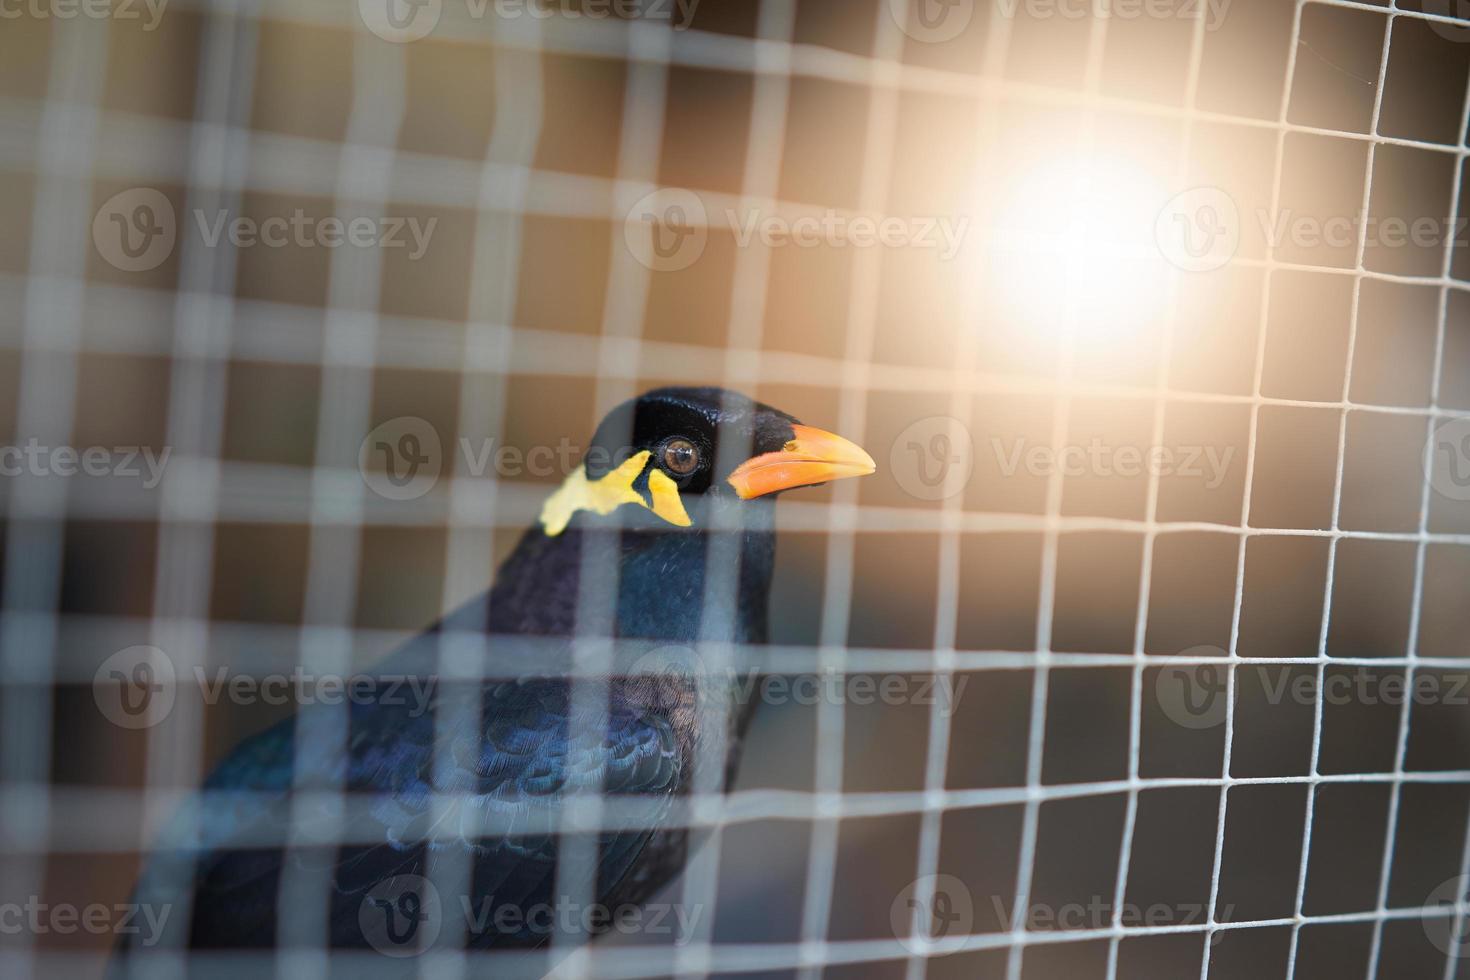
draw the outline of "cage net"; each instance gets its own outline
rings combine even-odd
[[[680,2],[28,0],[0,5],[0,540],[0,977],[102,976],[121,936],[149,952],[138,975],[998,978],[1463,977],[1470,839],[1470,254],[1463,213],[1470,28],[1450,1],[687,0]],[[611,407],[665,383],[739,390],[867,447],[879,472],[784,498],[759,706],[728,792],[711,765],[663,820],[698,833],[686,869],[619,928],[513,955],[390,936],[359,950],[327,942],[324,869],[304,860],[282,872],[270,948],[197,950],[177,938],[191,903],[153,904],[134,885],[159,845],[187,840],[201,779],[243,737],[319,701],[296,747],[344,745],[354,677],[484,589]],[[344,840],[356,825],[343,785],[299,785],[267,845],[308,848]],[[413,895],[424,931],[453,938],[486,926],[464,903],[465,863],[439,851]],[[627,799],[593,797],[562,813],[568,848],[641,813]],[[434,672],[477,683],[487,669],[473,628],[436,640]],[[558,901],[578,915],[599,897],[567,880]],[[577,603],[591,622],[609,601],[585,588]],[[458,821],[454,792],[440,792],[432,813]],[[573,657],[594,678],[607,649]],[[581,704],[601,724],[596,686]]]

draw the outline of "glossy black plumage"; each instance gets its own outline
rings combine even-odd
[[[634,651],[699,640],[762,643],[774,556],[773,497],[740,501],[722,479],[738,461],[778,449],[792,438],[792,417],[729,392],[707,389],[662,389],[615,409],[599,427],[588,453],[587,476],[596,479],[640,449],[655,450],[653,462],[633,486],[645,495],[660,445],[675,435],[697,443],[703,464],[695,474],[669,474],[697,513],[694,528],[674,528],[641,508],[624,506],[606,517],[582,511],[565,531],[554,536],[532,527],[500,569],[493,587],[390,657],[377,671],[384,677],[430,672],[443,636],[485,635],[488,679],[482,684],[429,685],[429,711],[379,698],[352,706],[345,755],[327,738],[297,738],[297,725],[331,726],[315,707],[241,743],[213,772],[197,805],[198,847],[167,849],[156,855],[138,890],[138,901],[177,904],[192,889],[192,915],[178,915],[164,944],[209,949],[272,947],[282,931],[277,915],[283,866],[316,878],[329,893],[329,944],[336,949],[376,945],[362,923],[376,913],[374,889],[401,875],[426,875],[429,850],[446,849],[468,857],[472,870],[468,901],[524,906],[554,901],[553,890],[579,882],[608,907],[644,901],[680,870],[687,844],[685,831],[664,823],[673,800],[689,792],[703,741],[723,737],[729,747],[723,779],[732,772],[752,705],[732,703],[733,673],[693,682],[686,676],[615,676],[608,679],[606,728],[572,724],[568,680],[553,670],[538,676],[514,638],[539,638],[551,664],[577,634],[610,634]],[[600,834],[591,865],[561,869],[556,817],[565,798],[598,792],[633,803],[638,825]],[[359,806],[341,825],[355,843],[284,851],[274,846],[304,814],[292,811],[292,786],[345,787]],[[550,937],[536,931],[491,929],[466,937],[473,948],[536,947]],[[707,569],[727,570],[738,564],[732,587],[707,589]],[[434,786],[453,804],[448,812],[430,807]],[[525,816],[527,833],[505,833],[505,820]],[[485,816],[502,829],[487,835],[476,823]],[[445,895],[445,915],[456,914],[460,903]],[[603,585],[609,602],[587,601]],[[705,529],[720,513],[724,530]]]

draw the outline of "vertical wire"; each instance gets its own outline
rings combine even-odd
[[[1151,597],[1154,552],[1158,538],[1158,506],[1161,478],[1159,467],[1150,467],[1145,510],[1146,525],[1138,605],[1135,622],[1134,657],[1130,687],[1129,758],[1129,788],[1114,892],[1108,957],[1107,980],[1117,980],[1123,915],[1140,799],[1143,681],[1146,666],[1145,653]],[[1173,337],[1178,321],[1181,271],[1170,269],[1155,383],[1157,390],[1153,407],[1151,447],[1161,446],[1164,441]],[[1197,15],[1192,34],[1183,103],[1185,109],[1180,148],[1173,173],[1181,182],[1188,173],[1207,19],[1202,13]]]
[[[1017,873],[1017,884],[1012,911],[1012,942],[1007,957],[1007,980],[1021,980],[1039,833],[1040,807],[1039,791],[1042,783],[1057,584],[1064,489],[1063,467],[1054,467],[1048,475],[1046,511],[1048,525],[1044,535],[1037,629],[1037,660],[1034,675],[1027,744],[1027,795]],[[1072,397],[1069,389],[1074,369],[1073,341],[1079,313],[1075,294],[1067,299],[1059,349],[1058,390],[1054,405],[1051,446],[1064,446],[1070,428]],[[1096,96],[1098,92],[1109,21],[1104,17],[1092,18],[1084,74],[1086,111],[1079,136],[1083,158],[1091,152],[1095,127]]]
[[[613,661],[611,647],[618,590],[619,549],[615,540],[619,530],[583,535],[576,614],[576,641],[573,648],[568,737],[575,740],[579,732],[600,737],[607,727],[612,682],[608,675]],[[628,64],[618,162],[619,205],[631,212],[637,195],[631,192],[638,182],[656,182],[663,144],[672,39],[668,26],[635,19],[627,24]],[[634,394],[632,382],[641,361],[642,333],[653,276],[624,245],[624,226],[614,222],[608,231],[612,238],[604,314],[598,347],[595,409],[599,414]],[[557,899],[590,904],[597,881],[577,882],[574,868],[595,866],[599,841],[587,832],[600,824],[603,807],[603,789],[587,797],[564,797],[559,818],[560,835],[555,888]],[[558,965],[558,976],[573,980],[589,975],[590,955],[584,943],[578,943]],[[619,434],[619,445],[631,442],[630,431]],[[555,936],[552,949],[568,945]]]
[[[1247,544],[1249,540],[1251,501],[1253,492],[1266,348],[1271,286],[1276,257],[1274,243],[1268,241],[1265,272],[1262,278],[1257,340],[1247,443],[1246,468],[1242,494],[1241,536],[1238,549],[1235,590],[1233,602],[1226,693],[1225,738],[1222,762],[1222,774],[1208,908],[1209,929],[1205,932],[1200,979],[1208,980],[1211,949],[1218,930],[1218,904],[1227,821],[1234,737],[1234,717],[1236,698],[1236,672],[1242,661],[1238,650],[1246,571]],[[1278,112],[1271,195],[1270,214],[1274,217],[1279,210],[1283,175],[1287,116],[1294,79],[1304,0],[1295,0],[1289,48],[1290,53]]]
[[[790,54],[796,12],[794,0],[761,0],[756,30],[758,68],[754,76],[746,156],[742,170],[741,209],[746,212],[778,197],[790,100],[791,78]],[[726,345],[725,386],[731,391],[759,385],[758,359],[770,282],[771,247],[757,237],[736,250]],[[702,846],[691,855],[684,875],[683,902],[696,914],[694,934],[684,936],[674,958],[676,976],[709,977],[725,823],[717,815]],[[702,643],[698,663],[708,671],[695,682],[701,685],[714,684],[720,699],[698,723],[712,732],[701,740],[695,765],[697,797],[716,797],[733,788],[724,785],[732,707],[717,683],[729,671],[739,680],[754,652]],[[714,534],[707,548],[702,607],[706,612],[702,638],[721,625],[709,613],[727,603],[730,609],[739,609],[741,551],[737,533]],[[752,454],[750,443],[730,445],[732,433],[722,434],[717,468],[720,473]],[[749,687],[749,695],[760,700],[759,684]]]
[[[457,434],[464,440],[509,432],[506,405],[510,374],[505,368],[513,341],[511,333],[495,326],[515,322],[527,196],[543,124],[545,84],[541,24],[536,18],[497,19],[492,46],[494,89],[493,120],[478,178],[462,370],[459,377]],[[480,593],[492,584],[495,520],[501,497],[501,475],[492,468],[482,474],[460,474],[460,462],[469,463],[468,453],[446,448],[451,479],[441,613],[453,611],[462,596]],[[475,601],[458,609],[434,643],[434,672],[442,700],[435,713],[436,745],[449,745],[453,726],[474,741],[478,753],[485,728],[483,688],[495,653],[494,641],[487,643],[489,602]],[[426,876],[447,908],[468,909],[474,890],[475,853],[466,841],[455,847],[429,849],[425,864]],[[470,916],[445,914],[433,964],[436,980],[475,975],[471,965],[471,955]],[[459,764],[448,752],[435,757],[436,807],[459,816],[461,828],[466,828],[471,790],[452,774]],[[513,33],[517,46],[496,44]],[[506,163],[512,164],[507,185]]]
[[[930,706],[925,775],[925,794],[930,797],[941,795],[945,787],[952,742],[952,712],[958,709],[955,676],[962,542],[961,517],[964,506],[963,488],[944,501],[935,614],[935,673],[939,700]],[[911,943],[920,949],[907,957],[905,980],[926,980],[930,935],[942,844],[944,804],[925,804],[921,824],[913,912],[909,926]],[[955,362],[970,373],[981,370],[978,332],[965,328],[978,326],[984,308],[978,276],[966,294],[966,315],[957,343]],[[1011,38],[1011,20],[995,5],[988,23],[981,78],[988,80],[1003,77]],[[979,153],[993,152],[990,139],[997,132],[1000,101],[992,87],[982,85],[978,96],[976,126],[977,168],[981,166]],[[973,415],[973,393],[967,385],[955,385],[950,395],[950,415],[963,421]]]
[[[237,251],[226,237],[215,247],[184,231],[193,213],[238,213],[250,161],[248,121],[253,97],[259,26],[253,0],[238,0],[214,9],[205,22],[194,111],[190,127],[185,204],[179,223],[179,278],[174,300],[166,445],[175,452],[172,467],[162,483],[151,641],[172,659],[178,672],[206,665],[216,529],[219,519],[227,371],[236,306]],[[194,783],[201,768],[204,725],[202,707],[192,698],[178,698],[168,719],[149,734],[144,793],[148,828],[157,828],[167,819],[171,796],[160,787]],[[193,901],[192,864],[159,866],[160,886],[173,904],[172,931],[148,957],[149,976],[183,976],[188,972],[187,951],[178,956],[176,949],[184,944]],[[171,847],[198,840],[202,829],[199,807],[187,807],[172,825],[186,840],[166,842]]]
[[[1294,980],[1309,866],[1318,782],[1323,726],[1325,674],[1339,533],[1349,411],[1344,406],[1339,412],[1339,425],[1327,570],[1317,655],[1315,699],[1309,773],[1313,780],[1308,785],[1291,938],[1288,956],[1288,980]],[[1370,142],[1368,146],[1359,222],[1342,399],[1345,406],[1350,398],[1366,248],[1376,143]],[[1389,57],[1389,48],[1395,14],[1390,11],[1384,19],[1379,71],[1374,93],[1370,135],[1377,137]]]
[[[109,33],[108,23],[83,19],[51,22],[48,76],[34,161],[38,176],[29,246],[15,433],[66,446],[73,440],[78,384],[78,353],[85,328],[85,286],[71,271],[87,267],[91,167],[78,177],[62,164],[72,159],[94,160]],[[3,836],[17,843],[26,860],[7,855],[5,888],[39,893],[45,880],[52,812],[51,775],[55,719],[52,703],[59,643],[63,549],[68,504],[66,483],[55,476],[28,474],[10,478],[0,606],[0,788],[25,787],[25,794],[5,793],[0,815]],[[22,977],[41,976],[33,951],[35,936],[23,929],[0,955],[0,973]]]
[[[1380,915],[1374,924],[1367,975],[1369,980],[1376,980],[1381,956],[1383,931],[1394,861],[1413,704],[1411,695],[1401,704],[1390,796],[1385,831],[1376,908]],[[1416,677],[1428,542],[1428,522],[1432,496],[1432,475],[1426,471],[1421,493],[1415,563],[1415,573],[1405,672],[1405,690],[1412,693]],[[1439,287],[1435,343],[1428,416],[1426,422],[1426,447],[1432,446],[1437,422],[1435,412],[1439,408],[1448,316],[1449,286],[1443,283]],[[1470,78],[1461,101],[1460,123],[1449,212],[1452,230],[1462,204],[1462,174],[1468,151],[1465,146],[1470,114]],[[1450,279],[1454,253],[1453,233],[1442,260],[1441,277],[1446,283]],[[1450,980],[1457,958],[1452,955],[1448,957],[1446,980]]]
[[[354,668],[354,621],[358,598],[357,577],[342,570],[360,568],[364,516],[364,485],[354,472],[360,438],[369,428],[383,256],[380,249],[339,248],[331,255],[313,469],[304,623],[300,630],[300,663],[312,676],[348,677]],[[298,710],[293,736],[292,790],[278,895],[277,933],[281,972],[301,978],[321,976],[330,966],[330,919],[335,862],[304,862],[293,859],[294,848],[330,847],[342,840],[347,768],[331,776],[303,764],[309,757],[349,757],[350,703],[344,700],[315,711]],[[397,141],[406,105],[405,48],[374,37],[360,23],[352,36],[353,85],[344,141],[340,149],[335,206],[340,220],[349,208],[377,222],[387,211]]]
[[[816,795],[803,900],[799,980],[820,980],[835,888],[845,741],[845,704],[821,697],[817,706],[815,756]],[[892,163],[892,145],[897,122],[898,93],[878,66],[902,60],[903,35],[885,3],[875,5],[874,61],[870,66],[869,107],[860,175],[858,211],[876,213],[884,211]],[[847,311],[845,359],[838,412],[839,430],[861,443],[865,428],[870,366],[875,347],[877,295],[883,257],[874,249],[860,249],[853,252]],[[818,655],[823,673],[842,670],[852,601],[859,487],[852,481],[840,481],[832,486]]]

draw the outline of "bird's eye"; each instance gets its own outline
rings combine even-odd
[[[693,472],[698,467],[700,460],[698,448],[688,439],[676,438],[665,444],[662,453],[662,465],[672,473],[683,476]]]

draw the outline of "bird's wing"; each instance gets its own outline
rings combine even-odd
[[[208,779],[197,813],[198,845],[185,856],[193,873],[180,874],[180,854],[159,860],[140,886],[140,900],[164,898],[185,879],[194,892],[191,942],[207,946],[269,946],[275,942],[281,870],[288,860],[330,881],[332,944],[356,947],[364,942],[358,913],[377,887],[398,875],[427,875],[427,854],[434,849],[463,854],[473,861],[471,895],[440,896],[445,914],[507,906],[519,909],[552,902],[560,844],[555,828],[565,799],[579,794],[619,796],[632,807],[631,829],[600,833],[591,863],[562,869],[560,883],[583,888],[588,896],[605,896],[627,872],[651,835],[663,822],[680,783],[683,756],[670,720],[611,690],[604,724],[576,723],[567,680],[543,677],[476,684],[480,698],[453,698],[436,688],[430,711],[415,711],[412,699],[407,704],[355,703],[350,707],[349,751],[345,757],[317,738],[296,738],[297,724],[312,724],[311,709],[243,742]],[[351,814],[342,822],[328,810],[313,811],[292,800],[292,785],[345,786]],[[346,830],[353,844],[285,852],[266,842],[286,840],[290,829],[312,831],[320,819],[323,840],[339,839],[333,828]],[[523,931],[471,935],[474,946],[536,945],[548,938]]]

